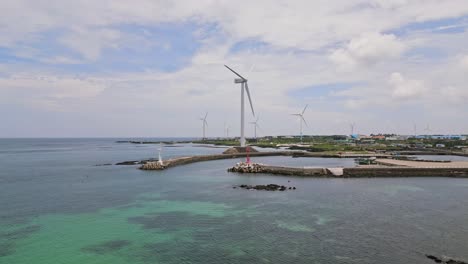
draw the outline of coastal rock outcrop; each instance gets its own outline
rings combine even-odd
[[[114,164],[117,165],[132,165],[143,164],[143,161],[123,161],[125,162],[121,162]]]
[[[429,255],[427,254],[426,256],[427,258],[432,260],[437,263],[450,264],[468,264],[468,262],[460,261],[462,260],[457,260],[450,258],[443,256],[445,257],[438,257],[433,255]]]
[[[273,184],[263,185],[248,185],[242,184],[244,185],[235,186],[232,188],[236,188],[238,187],[243,189],[252,190],[256,190],[275,191],[295,190],[296,190],[296,187],[289,187],[282,185]]]

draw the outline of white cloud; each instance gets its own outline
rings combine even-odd
[[[0,78],[0,100],[4,103],[12,103],[27,104],[38,107],[38,111],[42,108],[49,110],[66,110],[69,106],[69,100],[89,100],[96,97],[105,90],[106,85],[97,80],[86,78],[80,78],[68,76],[60,76],[26,73],[21,74],[17,74],[6,77]]]
[[[357,38],[353,39],[344,47],[334,51],[330,56],[331,60],[341,67],[346,68],[353,68],[357,66],[371,66],[377,63],[391,59],[395,59],[399,57],[405,49],[405,45],[393,35],[389,34],[367,33],[368,34],[363,34]]]
[[[468,101],[468,90],[465,88],[451,86],[447,86],[440,89],[440,93],[442,100],[457,104],[464,103],[466,104]]]
[[[311,133],[340,131],[340,120],[360,119],[360,131],[365,132],[365,122],[369,128],[380,118],[376,112],[386,112],[396,122],[406,122],[405,117],[396,117],[391,111],[400,106],[412,107],[416,110],[426,107],[428,116],[443,108],[458,112],[468,111],[462,104],[446,104],[465,100],[467,58],[460,59],[457,54],[466,54],[467,34],[433,34],[429,31],[397,36],[388,32],[410,23],[442,18],[450,18],[468,14],[467,0],[381,0],[249,1],[205,0],[199,1],[107,0],[102,1],[18,0],[0,2],[0,46],[12,49],[22,57],[48,63],[47,68],[21,63],[0,64],[0,101],[26,101],[37,109],[68,110],[92,117],[106,116],[105,122],[130,123],[164,135],[194,135],[198,130],[197,116],[210,110],[210,134],[221,135],[212,131],[226,120],[232,124],[233,134],[237,133],[239,94],[239,87],[232,83],[234,76],[222,66],[226,63],[248,77],[256,110],[261,116],[267,134],[290,134],[296,132],[297,122],[288,115],[310,101],[290,96],[291,91],[326,83],[360,83],[355,87],[336,92],[335,97],[311,103],[309,123],[317,122],[328,129],[309,128]],[[155,48],[176,53],[178,46],[170,43],[154,43],[147,41],[153,37],[150,31],[130,32],[120,26],[164,27],[164,23],[189,24],[198,28],[194,34],[201,47],[186,59],[188,63],[176,71],[166,72],[150,67],[144,71],[114,72],[112,68],[93,73],[92,67],[85,72],[69,73],[68,68],[82,68],[98,59],[105,59],[106,51],[150,49]],[[417,61],[404,57],[409,47],[425,47],[429,44],[440,50],[447,57],[434,62],[430,57]],[[82,58],[71,57],[67,54],[47,54],[38,52],[36,44],[44,44],[47,40],[78,52]],[[248,40],[265,42],[267,47],[260,52],[253,50],[229,51],[235,43]],[[154,117],[154,113],[163,113],[154,124],[146,119]],[[83,65],[58,68],[56,64],[76,64]],[[251,64],[255,64],[255,70],[249,74]],[[175,124],[174,120],[184,120],[183,124]],[[47,32],[60,32],[50,37]]]
[[[60,39],[60,42],[72,49],[73,49],[81,53],[84,58],[88,60],[96,60],[100,55],[102,49],[107,48],[118,48],[118,40],[120,40],[121,36],[120,32],[116,30],[106,29],[92,29],[76,28]]]
[[[468,55],[464,56],[460,59],[460,65],[464,70],[468,72]]]
[[[419,80],[408,80],[403,77],[401,73],[396,72],[392,73],[389,79],[389,83],[391,87],[392,91],[392,95],[396,98],[401,99],[413,99],[418,98],[424,95],[427,90],[424,86],[423,81]]]

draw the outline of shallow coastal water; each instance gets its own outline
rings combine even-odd
[[[132,166],[94,166],[104,164],[155,157],[158,145],[117,144],[114,139],[45,139],[11,140],[0,139],[0,263],[259,263],[431,263],[423,254],[445,255],[468,260],[468,179],[431,178],[324,179],[259,175],[242,175],[226,172],[227,168],[240,160],[221,160],[198,163],[172,168],[165,171],[141,171]],[[253,159],[262,163],[297,166],[319,166],[325,163],[329,167],[352,166],[353,160],[279,157],[262,157]],[[220,153],[223,148],[211,148],[189,145],[164,148],[163,157]],[[233,185],[273,183],[297,187],[296,191],[268,192],[233,189]]]

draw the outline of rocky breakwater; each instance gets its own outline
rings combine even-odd
[[[146,162],[146,163],[142,165],[139,169],[144,170],[163,170],[167,167],[161,162]]]
[[[248,173],[260,173],[264,172],[263,166],[262,164],[254,163],[239,162],[233,167],[228,169],[228,172]]]
[[[289,187],[282,185],[273,184],[263,185],[246,185],[245,184],[241,185],[232,187],[235,189],[238,187],[243,189],[252,190],[256,190],[275,191],[281,191],[292,190],[296,190],[296,187]]]

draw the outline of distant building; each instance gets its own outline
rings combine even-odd
[[[436,144],[436,148],[445,148],[445,144]]]
[[[431,135],[430,138],[433,139],[440,139],[457,140],[466,140],[466,136],[458,135]]]
[[[375,142],[375,140],[371,139],[367,139],[368,138],[364,139],[360,139],[359,143],[360,142],[362,144],[374,144]]]

